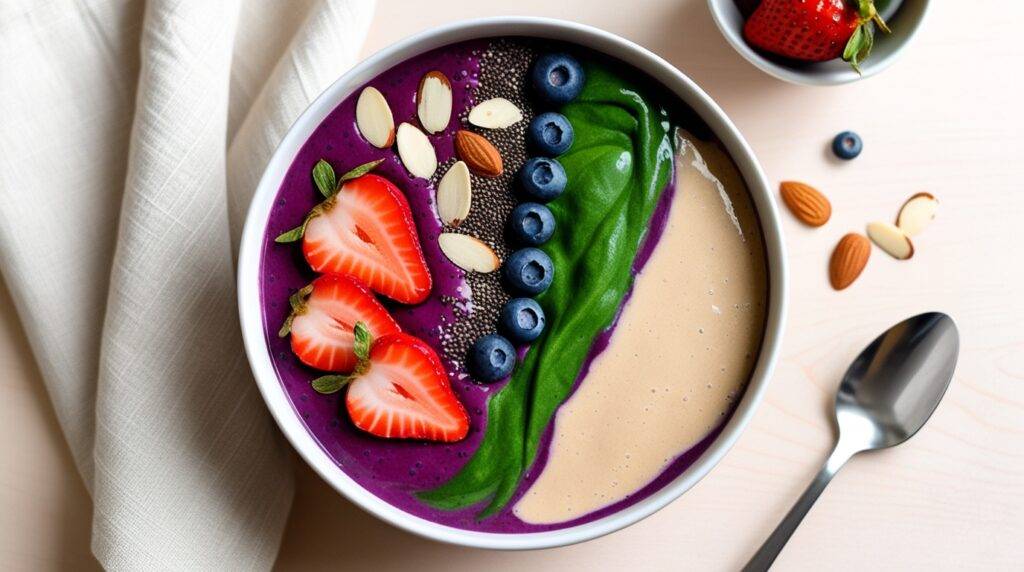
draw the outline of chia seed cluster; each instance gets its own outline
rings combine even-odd
[[[526,130],[536,111],[529,97],[528,74],[537,53],[526,44],[513,40],[499,39],[474,55],[479,58],[479,84],[473,95],[475,103],[500,96],[514,103],[522,113],[524,119],[505,129],[483,130],[468,124],[468,110],[464,110],[458,118],[462,127],[482,134],[497,148],[502,157],[503,173],[493,179],[471,174],[472,204],[468,217],[457,227],[445,226],[444,231],[472,235],[488,244],[502,261],[508,258],[514,247],[509,244],[505,231],[509,215],[518,203],[513,180],[526,160]],[[496,330],[501,309],[511,297],[503,285],[500,271],[484,274],[469,271],[465,277],[470,290],[467,294],[468,305],[454,299],[444,301],[452,307],[455,319],[442,337],[442,349],[448,359],[459,367],[464,364],[471,347],[477,339]],[[437,170],[437,178],[455,162],[454,158]]]

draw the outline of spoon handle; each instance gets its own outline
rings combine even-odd
[[[836,446],[823,467],[785,517],[743,569],[743,572],[763,572],[769,569],[791,536],[817,499],[836,473],[855,452],[842,447]]]

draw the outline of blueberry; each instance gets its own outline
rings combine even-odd
[[[516,360],[516,350],[508,339],[496,334],[487,334],[477,339],[470,350],[469,363],[472,372],[479,381],[486,382],[492,382],[507,377],[512,373]]]
[[[538,246],[548,241],[554,232],[556,223],[553,215],[548,207],[538,203],[528,202],[519,204],[512,212],[509,221],[509,228],[511,236],[520,243],[530,246]]]
[[[507,258],[503,269],[505,278],[509,286],[514,290],[522,294],[531,296],[539,294],[547,289],[553,280],[554,270],[552,261],[546,253],[539,249],[531,247],[527,247],[516,251]]]
[[[527,143],[531,150],[542,156],[553,157],[561,155],[568,151],[572,144],[574,136],[572,125],[564,115],[553,112],[545,112],[533,118],[529,124],[526,135]]]
[[[863,142],[859,135],[851,131],[844,131],[835,136],[832,143],[832,149],[835,155],[841,159],[847,160],[851,160],[857,157],[861,152],[863,148]]]
[[[551,105],[556,106],[564,105],[578,96],[583,87],[585,80],[585,75],[578,61],[570,55],[559,53],[542,55],[536,60],[531,71],[531,79],[534,89],[541,100]]]
[[[527,196],[537,201],[545,203],[555,199],[564,191],[567,180],[565,170],[557,160],[540,157],[536,157],[527,160],[519,171],[518,176],[520,187]]]
[[[539,337],[545,326],[545,315],[540,305],[534,300],[530,298],[514,298],[504,305],[499,316],[499,325],[506,335],[515,342],[522,343],[531,342]]]

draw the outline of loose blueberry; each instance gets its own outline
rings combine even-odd
[[[539,202],[545,203],[555,199],[564,191],[567,180],[565,170],[557,160],[543,157],[537,157],[526,160],[518,174],[519,183],[522,190],[527,196]]]
[[[528,247],[516,251],[507,258],[503,269],[505,278],[509,286],[514,290],[524,295],[531,296],[539,294],[549,287],[553,279],[554,271],[553,264],[549,256],[541,250],[533,247]]]
[[[572,125],[563,114],[552,112],[545,112],[533,118],[529,124],[526,135],[527,143],[532,150],[541,156],[554,157],[564,154],[571,147],[574,137]]]
[[[832,149],[835,155],[841,159],[847,160],[851,160],[857,157],[861,152],[863,148],[863,142],[859,135],[851,131],[844,131],[835,136],[832,143]]]
[[[585,81],[585,75],[578,61],[568,54],[557,53],[541,55],[536,61],[531,71],[531,79],[534,89],[541,100],[553,106],[561,106],[576,98],[582,89]]]
[[[516,360],[516,350],[508,339],[496,334],[487,334],[477,339],[470,350],[469,363],[472,372],[479,381],[486,382],[492,382],[509,376],[513,371]]]
[[[540,305],[534,300],[530,298],[514,298],[504,305],[499,316],[499,325],[504,333],[512,340],[519,343],[531,342],[539,337],[545,326],[545,315]]]
[[[530,246],[538,246],[548,241],[554,233],[556,222],[549,208],[539,203],[527,202],[519,204],[512,212],[509,221],[509,228],[511,236],[519,243]]]

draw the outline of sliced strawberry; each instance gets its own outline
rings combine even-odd
[[[386,334],[401,332],[399,326],[368,289],[351,277],[329,274],[321,276],[291,298],[293,311],[279,333],[282,337],[290,332],[292,350],[303,363],[320,370],[338,372],[351,372],[356,366],[358,361],[354,349],[354,327],[357,322],[363,322],[374,331]]]
[[[421,302],[428,296],[431,288],[431,278],[420,245],[410,208],[402,192],[388,180],[376,175],[368,174],[343,183],[336,193],[322,204],[322,212],[308,221],[303,238],[303,252],[311,267],[317,272],[347,274],[357,278],[365,283],[373,290],[398,302],[409,304]]]
[[[348,385],[346,407],[355,426],[369,433],[383,438],[417,439],[448,442],[461,440],[468,434],[469,418],[463,406],[451,388],[448,377],[439,358],[430,346],[415,337],[402,333],[387,334],[371,343],[367,327],[360,323],[355,326],[356,353],[362,358],[351,376],[326,375],[313,381],[314,389],[322,393],[333,393]]]

